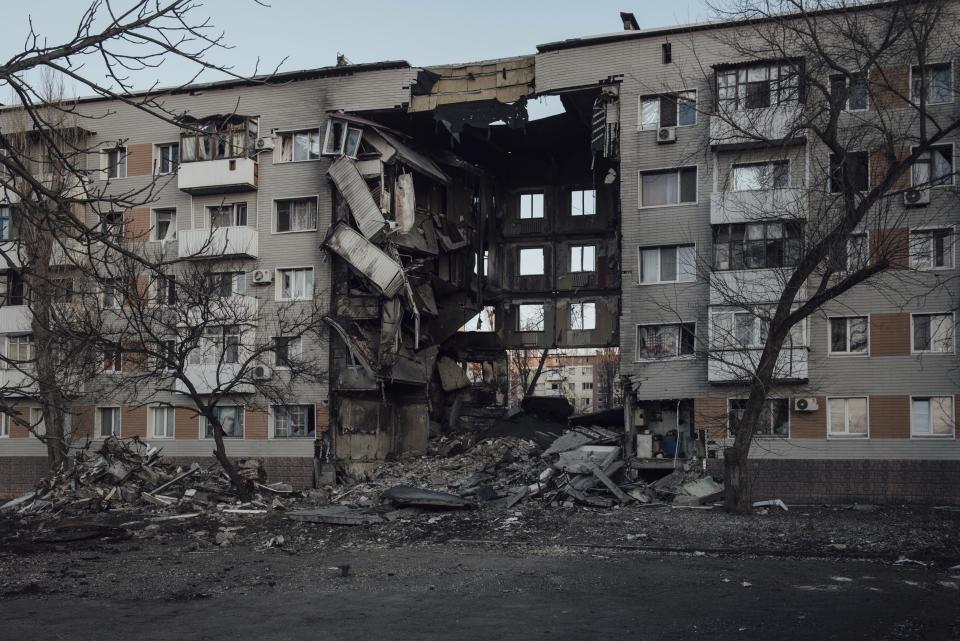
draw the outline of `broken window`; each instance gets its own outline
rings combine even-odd
[[[463,325],[459,331],[466,332],[491,332],[495,331],[495,306],[487,306]]]
[[[952,269],[954,265],[954,232],[952,228],[941,228],[939,229],[911,229],[909,238],[911,267],[919,270]]]
[[[180,147],[179,143],[161,144],[156,146],[157,170],[157,174],[170,174],[176,172],[180,161]]]
[[[536,247],[534,248],[521,248],[519,251],[519,275],[523,276],[532,275],[543,275],[545,271],[544,247]]]
[[[529,332],[540,332],[544,331],[545,323],[545,309],[543,304],[539,303],[535,304],[522,304],[518,305],[518,331]]]
[[[175,435],[175,408],[167,406],[156,405],[148,407],[148,422],[150,426],[150,435],[154,438],[173,438]]]
[[[275,366],[279,368],[288,368],[302,356],[302,337],[281,337],[273,337],[275,358]]]
[[[210,227],[216,229],[216,228],[247,225],[247,203],[234,203],[224,205],[208,207],[208,211],[210,220]]]
[[[911,436],[926,437],[953,437],[955,428],[954,405],[954,398],[950,396],[933,396],[929,397],[912,397],[911,402]]]
[[[343,121],[336,119],[331,119],[327,125],[323,148],[323,155],[334,156],[345,155],[355,159],[359,151],[362,138],[362,129],[350,127]]]
[[[575,190],[571,192],[571,216],[593,216],[596,212],[596,190]]]
[[[789,187],[789,160],[778,160],[766,162],[739,164],[733,165],[732,184],[733,191],[762,190],[785,188]]]
[[[677,169],[640,172],[640,208],[648,207],[694,203],[697,199],[697,167],[692,167]]]
[[[520,219],[542,219],[544,216],[544,197],[543,193],[528,193],[519,195],[520,205]]]
[[[273,424],[273,437],[278,438],[314,437],[316,429],[315,420],[315,405],[311,405],[272,406]]]
[[[157,241],[170,241],[177,239],[176,208],[154,209],[154,214],[153,235],[152,240]]]
[[[180,159],[183,163],[245,157],[252,157],[256,152],[256,142],[258,134],[258,123],[256,118],[233,115],[228,117],[218,116],[201,121],[190,119],[190,126],[181,131],[180,150]]]
[[[650,284],[672,282],[693,282],[696,277],[696,257],[695,246],[687,245],[639,248],[639,283],[644,284]]]
[[[570,271],[575,273],[584,272],[596,272],[596,245],[571,245],[571,260]]]
[[[649,325],[638,325],[637,330],[637,360],[659,359],[693,355],[695,343],[695,323],[675,323],[673,324]]]
[[[767,223],[755,223],[723,225],[715,225],[713,230],[714,246],[714,269],[719,271],[726,270],[776,268],[793,267],[799,259],[801,246],[801,223],[773,221]]]
[[[767,399],[756,425],[754,434],[758,436],[789,437],[789,399],[778,398],[776,399]],[[730,436],[734,437],[747,408],[748,399],[729,399],[728,430]]]
[[[112,436],[119,437],[121,434],[121,407],[98,407],[96,411],[96,433],[99,438],[106,438]]]
[[[572,330],[592,330],[596,328],[596,304],[592,302],[576,302],[570,304],[570,321],[569,328]]]
[[[830,318],[830,353],[839,354],[866,354],[869,348],[868,327],[868,318],[863,316],[855,317],[838,317]]]
[[[868,413],[866,397],[851,397],[849,398],[828,398],[828,434],[832,437],[868,437]]]
[[[931,187],[952,185],[954,181],[953,156],[953,145],[936,145],[921,154],[913,164],[911,168],[911,183],[913,187]]]
[[[312,267],[308,268],[300,268],[278,269],[279,279],[278,300],[308,300],[313,298],[314,288],[314,272]]]
[[[213,410],[220,424],[222,431],[222,435],[226,438],[243,438],[244,434],[244,406],[234,405],[228,406],[218,406]],[[206,416],[202,416],[201,421],[203,438],[213,438],[213,426]]]
[[[865,75],[861,73],[854,73],[849,77],[842,75],[834,75],[830,77],[831,96],[844,96],[843,109],[849,111],[863,111],[868,109],[869,91],[867,79]]]
[[[280,140],[280,162],[296,162],[320,159],[320,133],[319,128],[292,132],[283,132],[279,134]]]
[[[830,193],[842,193],[848,181],[853,191],[865,191],[869,189],[869,158],[867,152],[848,152],[840,158],[835,154],[830,154]]]
[[[317,198],[312,196],[307,198],[286,199],[276,200],[276,215],[275,232],[317,231]]]
[[[943,313],[939,314],[912,314],[913,334],[912,348],[914,352],[953,353],[954,317],[953,313]]]
[[[922,71],[919,65],[912,66],[911,71],[912,82],[911,87],[911,97],[914,102],[919,104],[922,96],[926,105],[949,103],[953,101],[952,86],[952,72],[950,63],[924,65]]]
[[[746,66],[717,72],[717,95],[720,108],[727,111],[749,109],[765,108],[773,106],[799,102],[799,74],[795,65],[787,63],[775,63]]]
[[[127,174],[127,151],[125,147],[120,146],[104,151],[104,166],[108,179],[112,179],[125,178]]]
[[[697,116],[696,104],[697,98],[697,90],[693,90],[641,97],[640,105],[640,130],[650,130],[662,127],[691,126],[696,124]]]

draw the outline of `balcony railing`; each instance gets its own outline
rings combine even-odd
[[[720,146],[741,146],[760,145],[792,139],[804,139],[803,135],[794,131],[800,112],[799,105],[780,105],[774,107],[725,111],[723,114],[710,116],[710,144],[715,147]]]
[[[30,309],[27,305],[2,305],[0,308],[0,334],[15,333],[26,333],[31,331],[31,322],[32,316]]]
[[[255,190],[258,186],[258,163],[250,158],[238,157],[203,161],[185,162],[178,167],[178,189],[196,195],[238,192]]]
[[[720,305],[743,302],[748,303],[772,303],[777,301],[782,294],[786,281],[792,272],[792,268],[769,268],[765,269],[718,271],[711,272],[710,287],[710,305]],[[805,285],[798,293],[798,300],[805,298],[806,290]]]
[[[226,363],[205,363],[203,364],[189,364],[184,366],[184,377],[188,379],[199,394],[209,394],[215,390],[221,389],[236,380],[240,373],[242,365]],[[243,383],[236,385],[231,385],[232,392],[239,393],[250,393],[255,390],[252,384]],[[189,393],[187,383],[183,380],[178,378],[175,384],[176,391],[180,393]]]
[[[711,350],[708,359],[708,382],[713,383],[726,383],[749,382],[759,362],[762,352],[760,348],[745,348],[747,349]],[[808,380],[809,348],[804,346],[784,347],[779,353],[774,371],[774,380],[783,382]]]
[[[182,231],[178,232],[178,256],[182,259],[214,259],[226,257],[237,257],[258,258],[258,233],[255,227],[243,226],[232,226],[207,229],[199,229]]]
[[[808,191],[803,188],[781,188],[777,189],[716,192],[711,195],[711,224],[743,223],[772,219],[806,219],[808,215]]]

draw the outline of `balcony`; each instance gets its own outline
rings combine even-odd
[[[4,305],[0,307],[0,334],[17,333],[29,333],[31,330],[31,325],[32,315],[27,305]]]
[[[808,215],[808,191],[803,188],[781,188],[777,189],[716,192],[711,195],[711,224],[743,223],[771,219],[806,219]]]
[[[258,163],[250,158],[238,157],[232,158],[187,162],[183,162],[178,168],[178,189],[194,195],[215,194],[250,191],[258,188]]]
[[[762,269],[719,271],[712,272],[710,278],[710,305],[724,305],[744,303],[772,303],[777,301],[782,294],[786,281],[792,273],[792,268],[770,268]],[[798,294],[797,299],[802,300],[806,295],[805,285]]]
[[[708,359],[708,382],[713,383],[743,383],[749,381],[759,362],[762,350],[758,349],[735,349],[710,351]],[[781,382],[800,382],[808,380],[809,347],[785,347],[779,353],[774,373],[774,380]]]
[[[231,385],[237,378],[241,371],[241,365],[225,363],[206,363],[202,364],[189,364],[184,367],[184,375],[190,382],[199,394],[208,394],[223,387],[230,385],[233,392],[240,393],[251,393],[255,390],[252,384],[245,384]],[[187,383],[179,378],[175,381],[175,391],[184,394],[189,393]]]
[[[24,366],[22,370],[13,367],[9,368],[0,369],[0,390],[3,390],[4,395],[10,397],[18,397],[31,395],[36,393],[36,382],[32,374],[29,366]]]
[[[780,106],[758,109],[747,109],[728,111],[721,115],[712,115],[710,121],[710,143],[712,147],[740,147],[761,146],[790,139],[802,140],[806,137],[792,133],[802,109],[797,105],[780,105]]]
[[[178,232],[178,257],[182,259],[214,259],[230,257],[253,258],[258,258],[258,233],[255,227],[243,226],[232,226],[207,229],[199,229],[182,231]]]

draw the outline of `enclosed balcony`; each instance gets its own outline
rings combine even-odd
[[[255,159],[258,127],[257,118],[230,114],[198,118],[186,117],[181,120],[183,127],[180,138],[178,178],[178,189],[194,195],[213,194],[250,191],[258,188],[258,164]]]
[[[801,110],[798,104],[789,104],[763,108],[726,110],[719,114],[710,117],[710,145],[715,148],[738,148],[767,145],[773,143],[781,143],[786,141],[801,142],[805,141],[805,134],[796,130]]]
[[[802,220],[807,218],[809,209],[808,202],[808,190],[801,188],[776,188],[766,189],[716,192],[711,195],[711,224],[746,223],[774,219]]]
[[[182,259],[215,259],[231,257],[238,258],[255,258],[259,257],[258,244],[258,233],[255,227],[244,226],[230,226],[207,229],[181,230],[178,234],[178,257]]]
[[[786,282],[792,272],[792,268],[768,268],[766,269],[749,269],[712,272],[710,276],[710,305],[749,303],[772,303],[777,301],[782,294]],[[807,291],[803,286],[797,296],[798,300],[804,299]]]

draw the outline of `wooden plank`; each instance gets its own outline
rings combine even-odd
[[[591,462],[588,465],[594,475],[619,499],[621,503],[629,503],[632,499],[617,486],[596,464]]]

